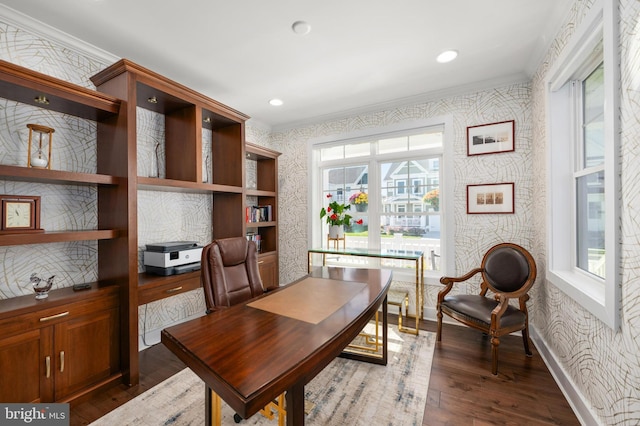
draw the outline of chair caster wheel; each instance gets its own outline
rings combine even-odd
[[[241,416],[240,415],[236,413],[235,415],[234,413],[234,419],[235,423],[239,423],[243,420]]]

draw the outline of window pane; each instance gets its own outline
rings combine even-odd
[[[605,274],[605,228],[604,171],[601,171],[577,178],[577,224],[576,228],[577,242],[577,267],[603,278]]]
[[[399,137],[378,140],[378,153],[382,154],[407,151],[408,147],[408,136]]]
[[[323,161],[335,160],[344,158],[344,146],[334,146],[336,147],[324,148],[320,148],[320,160]]]
[[[368,206],[368,165],[357,165],[346,167],[336,167],[323,169],[322,206],[326,209],[330,202],[335,201],[350,207],[344,212],[352,217],[350,226],[345,225],[344,230],[347,237],[344,243],[339,241],[340,248],[345,244],[347,248],[368,248],[368,218],[367,214]],[[353,263],[362,264],[361,259],[353,259],[342,257],[341,262],[346,259],[347,263]],[[324,236],[323,246],[334,247],[334,242],[329,242]],[[328,232],[328,226],[323,218],[321,225],[324,233]],[[327,198],[330,193],[331,197]]]
[[[365,142],[367,143],[351,144],[345,145],[345,158],[349,158],[366,156],[370,156],[370,142]]]
[[[604,75],[603,63],[601,63],[583,82],[583,108],[584,126],[583,130],[584,144],[584,157],[583,161],[584,167],[590,167],[602,164],[604,160]]]
[[[401,214],[399,215],[382,215],[380,218],[381,224],[380,228],[381,246],[381,250],[394,250],[423,251],[425,260],[425,268],[429,270],[439,270],[440,238],[440,215]],[[391,261],[384,261],[382,266],[393,267],[402,267],[411,268],[415,266],[414,262]]]
[[[415,135],[409,137],[409,150],[417,150],[431,148],[442,147],[443,132],[437,132],[435,133],[426,133]]]
[[[381,248],[389,250],[419,250],[425,253],[426,269],[439,268],[440,235],[439,194],[439,157],[434,158],[387,162],[380,163],[381,210],[382,214],[380,218]],[[390,263],[382,266],[405,267],[410,267],[400,262],[401,264]],[[426,194],[435,191],[429,198],[425,200]]]

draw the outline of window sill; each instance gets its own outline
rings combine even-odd
[[[557,270],[549,270],[547,275],[547,279],[576,302],[606,324],[613,328],[615,322],[611,316],[611,312],[607,309],[606,298],[605,284],[603,280],[588,275],[579,271]]]

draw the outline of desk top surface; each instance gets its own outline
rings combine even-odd
[[[343,268],[315,268],[309,276],[253,300],[246,304],[239,304],[166,329],[162,331],[162,342],[184,362],[237,412],[246,417],[258,411],[268,402],[295,384],[307,383],[341,352],[361,330],[382,303],[391,283],[391,272],[387,270]]]
[[[307,251],[311,253],[328,254],[341,254],[355,256],[359,256],[379,258],[397,259],[404,260],[418,260],[423,256],[424,252],[422,251],[402,250],[380,249],[372,249],[350,248],[343,249],[337,248],[338,249],[324,248],[312,248]]]

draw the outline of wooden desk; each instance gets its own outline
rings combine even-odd
[[[387,364],[386,294],[391,282],[391,271],[345,268],[314,268],[307,277],[244,304],[239,304],[163,330],[161,336],[162,342],[205,382],[207,390],[207,407],[206,418],[210,421],[211,391],[215,392],[237,413],[244,418],[250,417],[286,390],[287,425],[304,425],[304,386],[329,364],[359,333],[382,305],[384,314],[383,345],[384,359],[373,362]],[[324,301],[318,302],[318,294],[336,294],[336,300],[324,297]],[[364,360],[366,356],[349,356]]]

